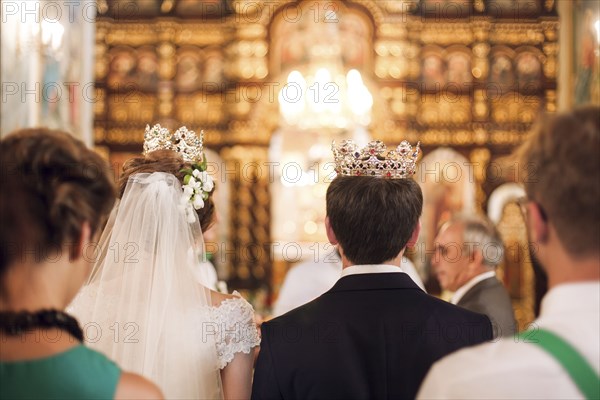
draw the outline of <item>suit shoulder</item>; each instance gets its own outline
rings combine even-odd
[[[271,327],[282,324],[288,324],[293,323],[298,324],[311,319],[314,315],[318,313],[321,295],[319,297],[305,304],[291,310],[285,313],[262,324],[264,326]]]
[[[467,307],[466,305],[478,304],[485,309],[490,308],[494,309],[500,305],[504,306],[512,304],[509,293],[502,283],[496,279],[491,279],[483,285],[476,285],[468,291],[458,303],[461,306]]]
[[[435,306],[436,316],[441,319],[459,320],[466,321],[472,321],[476,322],[489,321],[488,317],[482,314],[468,310],[464,308],[458,306],[447,302],[440,299],[434,298],[436,302]]]

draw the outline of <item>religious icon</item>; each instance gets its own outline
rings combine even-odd
[[[157,56],[153,49],[147,48],[149,49],[142,49],[138,50],[138,56],[136,74],[136,80],[140,89],[145,90],[154,91],[157,89],[158,81],[158,61]]]
[[[541,64],[537,56],[530,52],[525,52],[516,57],[516,70],[519,89],[524,90],[537,90],[541,84]]]
[[[598,24],[598,31],[594,33],[594,16],[593,9],[586,9],[584,15],[579,34],[574,47],[577,54],[575,71],[576,75],[575,94],[575,105],[589,103],[592,99],[592,91],[598,91],[598,83],[597,71],[595,79],[597,84],[593,84],[594,78],[594,69],[597,69],[597,63],[599,52],[598,48],[600,37],[600,22],[595,22]]]
[[[514,73],[513,69],[512,60],[508,56],[503,54],[500,54],[493,57],[490,78],[490,83],[498,84],[504,86],[510,86],[514,84]]]
[[[182,51],[178,58],[177,67],[177,71],[175,79],[177,89],[181,92],[189,92],[198,89],[202,83],[203,79],[201,68],[201,62],[198,49],[191,49],[189,50]]]
[[[458,84],[468,83],[472,81],[471,64],[470,57],[466,54],[462,52],[456,52],[448,55],[448,81],[453,83]]]
[[[487,5],[488,12],[495,17],[516,19],[530,17],[540,12],[540,8],[539,1],[535,0],[490,0]]]
[[[107,80],[108,86],[113,89],[124,89],[124,86],[133,82],[135,78],[135,71],[136,61],[133,53],[133,49],[119,49],[115,50],[110,63],[109,72]]]
[[[439,90],[446,84],[445,73],[445,64],[443,60],[437,55],[433,54],[427,56],[423,59],[422,76],[423,83],[425,84],[426,89],[433,90]]]
[[[203,74],[203,81],[212,83],[216,84],[220,86],[224,81],[224,57],[220,50],[210,50],[206,55],[204,59]]]

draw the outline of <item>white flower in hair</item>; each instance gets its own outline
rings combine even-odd
[[[205,202],[208,198],[210,193],[214,188],[214,182],[210,176],[206,171],[206,161],[199,164],[193,164],[191,169],[186,169],[182,171],[185,172],[183,189],[182,202],[189,202],[196,210],[204,208]]]
[[[202,198],[203,197],[197,196],[196,195],[193,201],[193,207],[196,209],[200,209],[204,207],[204,202]]]
[[[185,210],[186,214],[187,222],[191,224],[195,222],[196,221],[196,217],[195,213],[192,208],[188,203],[186,208]]]
[[[213,179],[210,177],[207,173],[205,179],[203,179],[203,188],[207,191],[209,192],[213,190],[214,186],[214,184]]]

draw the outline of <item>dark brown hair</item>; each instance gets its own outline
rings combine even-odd
[[[359,177],[337,176],[328,188],[326,197],[327,213],[332,228],[346,257],[355,264],[378,264],[396,257],[408,242],[422,212],[423,199],[420,187],[411,179],[386,179],[370,177]]]
[[[105,221],[115,201],[115,188],[106,162],[98,155],[68,133],[41,128],[16,131],[0,141],[1,188],[0,197],[0,275],[24,255],[34,255],[37,262],[41,262],[49,252],[78,241],[80,237],[82,224],[88,221],[93,235]],[[70,258],[76,257],[74,245],[70,251]]]
[[[539,204],[548,218],[549,222],[553,224],[562,243],[572,255],[581,255],[598,254],[600,239],[600,143],[600,106],[586,106],[567,113],[551,116],[545,116],[525,143],[516,151],[515,156],[521,173],[520,177],[529,198]]]
[[[157,150],[149,153],[145,156],[136,157],[127,161],[123,167],[123,172],[119,180],[119,199],[123,196],[129,177],[138,173],[145,173],[162,172],[169,173],[178,178],[183,186],[183,179],[186,174],[180,170],[192,167],[191,164],[184,161],[181,155],[174,151],[168,150]],[[214,190],[209,193],[209,197],[204,203],[204,207],[196,211],[199,219],[202,231],[204,232],[209,229],[213,222],[214,212],[214,203],[212,197]]]

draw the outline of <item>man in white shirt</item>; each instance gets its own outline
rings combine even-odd
[[[600,229],[600,108],[591,106],[554,117],[547,117],[517,152],[517,165],[526,171],[522,177],[528,198],[521,202],[532,247],[532,254],[547,271],[549,291],[542,301],[540,316],[524,334],[457,352],[436,363],[429,373],[417,397],[423,399],[517,399],[556,399],[597,398],[600,394]],[[578,353],[583,361],[577,362],[579,369],[571,375],[555,355],[542,346],[548,346],[547,331],[558,336]]]
[[[414,245],[419,233],[423,199],[419,185],[411,179],[418,153],[405,143],[395,149],[388,161],[381,142],[373,142],[360,151],[344,140],[341,149],[333,148],[349,156],[336,157],[337,176],[329,186],[326,197],[327,217],[325,222],[328,239],[339,249],[342,262],[342,276],[331,289],[314,300],[287,313],[262,324],[261,350],[256,363],[252,394],[252,399],[349,399],[414,398],[427,371],[435,361],[455,350],[491,339],[491,324],[488,318],[442,301],[423,292],[401,268],[401,260],[406,247]]]
[[[470,310],[487,315],[492,322],[494,330],[494,337],[503,336],[512,336],[516,331],[516,323],[510,297],[504,286],[496,277],[496,267],[503,261],[504,247],[499,234],[491,222],[480,216],[459,214],[443,225],[434,241],[435,254],[432,258],[432,265],[442,288],[454,293],[451,299],[451,303]]]

